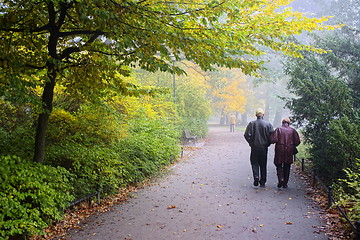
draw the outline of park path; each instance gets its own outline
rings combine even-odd
[[[63,239],[76,240],[99,240],[104,239],[115,240],[171,240],[175,239],[194,240],[227,240],[234,239],[238,240],[257,239],[261,240],[276,239],[298,240],[328,239],[323,233],[319,233],[318,228],[322,226],[318,209],[306,197],[306,188],[297,175],[290,175],[289,189],[278,189],[275,168],[272,163],[273,155],[273,147],[269,148],[268,165],[268,180],[265,188],[254,187],[249,160],[250,149],[245,141],[241,132],[230,133],[228,128],[216,127],[209,127],[209,137],[197,144],[197,149],[186,153],[180,161],[170,169],[170,173],[160,179],[154,184],[136,192],[134,197],[123,204],[114,206],[111,211],[96,215],[87,220],[79,229],[70,231]]]

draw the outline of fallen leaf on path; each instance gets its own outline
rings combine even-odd
[[[284,224],[288,225],[292,225],[293,223],[291,222],[287,222]]]
[[[172,209],[177,207],[175,205],[171,205],[166,208],[168,209]]]

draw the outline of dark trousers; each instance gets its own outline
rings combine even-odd
[[[268,149],[256,149],[252,148],[250,158],[252,169],[254,179],[258,178],[261,185],[265,184],[266,183],[267,173],[267,155]]]
[[[285,184],[283,185],[287,185],[289,180],[290,172],[291,163],[284,163],[280,164],[275,164],[277,173],[277,175],[279,183],[282,182]]]
[[[230,124],[230,132],[234,132],[235,130],[235,124]]]

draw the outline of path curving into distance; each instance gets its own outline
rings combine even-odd
[[[291,173],[288,189],[278,189],[275,168],[273,164],[273,146],[269,148],[268,163],[268,180],[265,188],[254,187],[249,159],[250,149],[243,137],[243,133],[238,131],[230,133],[228,128],[211,126],[209,130],[209,135],[205,140],[198,143],[196,150],[189,152],[175,165],[170,169],[170,173],[151,186],[139,190],[134,197],[123,204],[114,206],[111,211],[92,216],[80,229],[72,230],[60,239],[79,240],[173,240],[177,239],[188,240],[266,240],[273,239],[300,240],[328,239],[323,233],[319,233],[317,228],[322,226],[319,209],[306,198],[306,187],[299,178]]]

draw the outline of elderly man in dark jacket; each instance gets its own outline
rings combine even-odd
[[[275,148],[275,152],[274,163],[276,167],[278,179],[278,183],[277,188],[282,188],[280,187],[286,188],[288,187],[288,183],[290,172],[290,168],[294,158],[294,148],[300,144],[300,138],[298,133],[295,129],[290,127],[290,119],[285,117],[282,121],[282,126],[278,128],[274,132],[271,137],[271,143],[276,143]]]
[[[271,144],[270,137],[274,130],[272,125],[268,122],[263,119],[264,115],[264,111],[262,109],[258,109],[256,112],[257,119],[250,122],[247,126],[245,131],[244,136],[246,140],[249,144],[251,148],[250,160],[254,179],[254,186],[258,186],[260,182],[260,187],[264,187],[266,182],[267,172],[267,158],[268,148]]]

